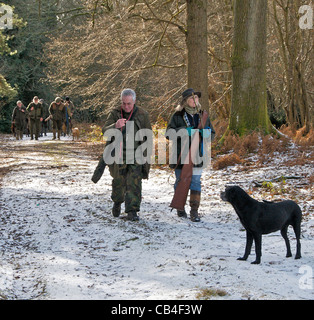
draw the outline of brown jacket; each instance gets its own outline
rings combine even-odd
[[[40,120],[38,119],[43,118],[43,109],[41,104],[39,102],[37,105],[33,102],[32,102],[28,105],[27,109],[28,113],[30,119],[35,120]]]
[[[52,117],[52,120],[55,121],[65,121],[65,117],[66,113],[65,107],[63,103],[60,103],[59,106],[56,102],[52,102],[49,108],[49,113]]]

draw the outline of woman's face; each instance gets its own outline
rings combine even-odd
[[[193,108],[197,107],[195,106],[198,105],[199,101],[199,97],[196,95],[189,97],[187,100],[188,107],[189,106]]]

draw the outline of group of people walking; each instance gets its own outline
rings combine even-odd
[[[17,140],[23,139],[24,131],[28,132],[32,140],[38,140],[41,133],[47,135],[48,126],[50,119],[52,122],[53,140],[60,139],[63,125],[65,128],[64,133],[68,134],[71,127],[71,121],[74,111],[74,105],[68,96],[64,102],[59,96],[51,103],[49,109],[45,104],[43,99],[39,99],[36,95],[26,108],[21,101],[17,101],[17,106],[14,108],[12,116],[12,125]]]
[[[136,152],[130,153],[129,146],[126,141],[133,139],[131,145],[134,151],[144,142],[135,140],[135,136],[142,129],[152,130],[148,113],[136,105],[136,92],[131,89],[124,89],[121,94],[121,105],[113,109],[109,113],[102,130],[105,136],[107,130],[116,129],[120,131],[122,135],[119,153],[119,161],[108,164],[109,170],[112,177],[112,190],[111,197],[113,202],[112,213],[114,217],[119,217],[121,213],[121,204],[125,202],[125,210],[128,220],[133,221],[139,220],[138,211],[139,213],[142,197],[142,179],[149,179],[150,162],[138,163],[135,158]],[[26,109],[19,100],[12,116],[12,122],[15,126],[16,138],[22,139],[27,120],[31,139],[38,139],[42,128],[48,121],[52,120],[53,139],[60,139],[62,127],[70,124],[74,109],[73,103],[67,97],[64,102],[59,96],[50,104],[47,118],[45,113],[43,101],[36,96]],[[190,149],[195,130],[199,128],[201,121],[204,129],[200,130],[197,149],[199,154],[204,152],[204,138],[214,139],[215,132],[208,116],[201,108],[200,101],[201,93],[189,88],[182,93],[181,101],[169,120],[166,133],[166,138],[171,139],[167,132],[171,130],[177,132],[183,129],[187,134]],[[193,163],[192,177],[189,181],[190,197],[190,219],[194,222],[200,222],[199,209],[201,198],[201,177],[203,169],[203,163]],[[182,170],[185,164],[182,156],[181,143],[176,143],[176,148],[172,148],[173,155],[170,157],[176,161],[169,166],[175,170],[176,181],[174,186],[175,190],[182,179]],[[128,122],[133,124],[134,131],[131,138],[126,130]],[[187,218],[187,211],[177,209],[177,216]],[[110,145],[114,139],[108,139],[106,146]],[[103,156],[100,163],[106,164]],[[210,134],[206,138],[206,129]],[[130,162],[130,155],[134,157]]]
[[[116,129],[121,130],[123,137],[123,142],[121,145],[120,156],[123,157],[123,162],[108,164],[109,170],[112,177],[112,192],[111,197],[113,201],[112,213],[114,217],[119,217],[121,213],[121,205],[124,201],[128,220],[133,221],[139,220],[138,212],[140,211],[140,207],[142,196],[142,179],[148,179],[150,167],[149,163],[139,164],[135,161],[126,161],[128,152],[126,140],[129,139],[126,128],[129,121],[134,123],[134,138],[141,129],[151,129],[149,117],[147,112],[136,105],[136,93],[131,89],[124,89],[121,94],[121,105],[109,112],[107,119],[102,129],[105,136],[108,129]],[[173,129],[177,131],[184,129],[190,138],[189,142],[191,145],[193,130],[197,129],[202,118],[204,118],[199,101],[202,93],[196,92],[192,89],[188,89],[183,92],[181,101],[174,113],[169,120],[167,130]],[[200,218],[198,210],[200,205],[201,197],[201,186],[202,164],[194,164],[192,178],[190,185],[190,217],[193,222],[199,222]],[[184,160],[181,156],[181,146],[177,143],[177,148],[174,150],[176,162],[169,167],[175,168],[176,182],[174,186],[175,190],[180,181]],[[214,138],[215,132],[208,115],[203,127],[211,133],[210,140]],[[203,143],[205,129],[201,131],[198,148],[199,152],[203,152]],[[177,210],[178,217],[187,217],[187,212],[184,210]],[[139,141],[133,141],[133,147],[135,151],[138,147]],[[114,139],[107,141],[106,147],[113,142]],[[93,180],[97,167],[92,180],[96,183],[99,179]],[[100,163],[104,161],[102,157]]]

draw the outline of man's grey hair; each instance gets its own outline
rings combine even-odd
[[[121,101],[123,97],[128,96],[132,96],[133,100],[134,103],[136,100],[136,94],[134,90],[127,88],[128,89],[124,89],[121,94]]]

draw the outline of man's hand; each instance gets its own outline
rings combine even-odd
[[[116,122],[115,127],[118,129],[124,127],[126,125],[126,121],[128,121],[124,118],[120,119]]]

